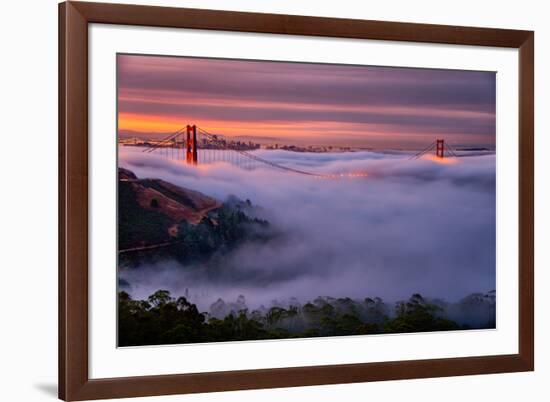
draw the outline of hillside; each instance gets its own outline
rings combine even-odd
[[[118,188],[118,245],[120,262],[124,265],[137,265],[141,262],[159,260],[163,258],[171,258],[183,263],[206,262],[216,253],[228,252],[244,242],[265,241],[274,235],[270,229],[268,222],[255,216],[259,209],[248,200],[243,201],[234,196],[230,196],[223,203],[200,192],[178,186],[159,179],[139,179],[133,172],[119,167]]]
[[[199,192],[177,186],[159,179],[138,179],[133,172],[119,167],[119,249],[124,250],[130,248],[144,247],[171,241],[178,237],[178,228],[180,223],[185,222],[192,225],[197,225],[211,211],[222,206],[220,202]]]

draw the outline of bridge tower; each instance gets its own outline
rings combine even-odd
[[[198,151],[196,125],[190,126],[192,125],[187,125],[186,132],[186,159],[187,163],[193,164],[197,164],[198,160]],[[192,132],[192,137],[191,135]]]
[[[436,156],[440,158],[444,158],[444,139],[437,139],[436,142]]]
[[[193,151],[192,158],[193,164],[197,164],[198,162],[198,147],[197,134],[197,130],[196,125],[194,125],[192,126],[193,136]]]

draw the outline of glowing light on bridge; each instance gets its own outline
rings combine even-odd
[[[430,161],[439,164],[450,165],[457,164],[459,160],[455,157],[448,157],[442,158],[435,155],[425,155],[419,159]]]
[[[347,173],[343,173],[325,174],[321,174],[314,176],[314,178],[319,179],[348,179],[365,178],[369,176],[370,175],[366,172],[351,172]]]

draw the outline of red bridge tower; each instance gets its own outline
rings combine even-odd
[[[187,124],[186,141],[186,159],[187,163],[193,164],[197,164],[198,160],[198,151],[197,138],[196,125],[191,126]],[[192,131],[192,137],[190,136]]]
[[[436,156],[440,158],[444,158],[444,139],[437,139],[436,142]]]

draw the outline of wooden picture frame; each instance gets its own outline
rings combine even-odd
[[[66,2],[59,5],[59,398],[66,400],[80,400],[283,387],[434,377],[527,371],[534,369],[534,160],[534,32],[528,31],[341,19],[145,6],[74,2]],[[88,26],[92,23],[199,29],[399,41],[519,48],[519,262],[519,354],[507,355],[319,366],[101,379],[90,379],[88,372],[88,77]]]

